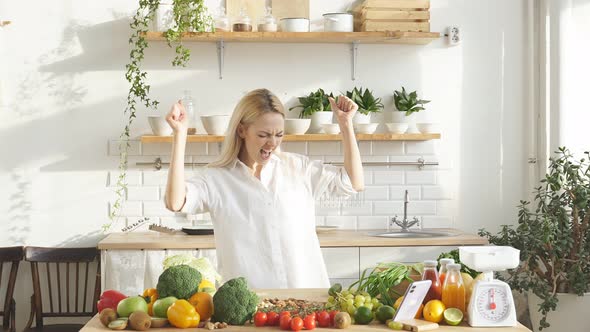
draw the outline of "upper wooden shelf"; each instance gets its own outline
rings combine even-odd
[[[383,32],[217,32],[213,33],[209,32],[188,32],[183,34],[183,41],[206,42],[263,42],[286,43],[350,43],[354,42],[372,44],[427,44],[440,37],[440,33],[436,32],[414,32],[392,31],[385,31]],[[165,41],[164,32],[146,32],[146,40],[156,40]]]
[[[441,135],[440,133],[434,133],[432,134],[356,134],[357,140],[362,141],[420,141],[436,139],[440,139]],[[284,135],[283,141],[341,141],[342,139],[341,135],[337,134],[333,135],[325,134],[305,134],[303,135]],[[206,135],[188,135],[187,142],[191,143],[198,142],[223,142],[226,136]],[[173,142],[173,136],[162,136],[146,135],[141,137],[141,143],[169,143]]]

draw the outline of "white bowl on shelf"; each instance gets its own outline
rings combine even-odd
[[[148,122],[151,128],[154,135],[159,136],[167,136],[172,135],[173,130],[167,122],[165,116],[148,116]]]
[[[436,123],[418,123],[417,122],[416,127],[420,133],[425,134],[429,134],[436,133],[439,131],[438,126]]]
[[[329,123],[331,124],[321,124],[321,126],[323,130],[326,134],[338,134],[340,133],[340,129],[339,124],[335,124]]]
[[[358,124],[354,124],[355,133],[356,132],[362,134],[373,134],[376,130],[379,124],[380,123],[356,123]]]
[[[385,126],[386,124],[389,133],[398,134],[404,134],[407,130],[409,125],[407,124],[409,123],[386,123]]]
[[[301,135],[306,133],[306,132],[309,128],[311,123],[311,119],[285,119],[284,122],[285,133],[287,134],[294,135]]]
[[[208,115],[206,116],[200,116],[201,120],[206,131],[210,135],[224,135],[228,127],[230,118],[229,115]]]

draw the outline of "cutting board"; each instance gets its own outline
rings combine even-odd
[[[253,28],[253,31],[256,31],[257,23],[260,18],[265,15],[266,0],[226,0],[226,5],[227,15],[233,23],[240,15],[240,9],[245,6],[247,14],[251,20]]]
[[[298,17],[309,18],[310,9],[309,0],[272,0],[272,14],[276,17],[278,21],[282,18],[293,17]]]
[[[411,331],[419,332],[422,331],[428,331],[436,329],[440,326],[436,323],[429,322],[424,320],[414,319],[413,320],[409,320],[399,321],[404,324],[404,330]]]

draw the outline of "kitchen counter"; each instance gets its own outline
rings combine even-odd
[[[278,289],[274,290],[260,290],[256,291],[261,298],[267,297],[272,298],[290,298],[290,297],[315,301],[326,301],[327,297],[327,289]],[[448,326],[442,323],[433,331],[446,332],[530,332],[529,329],[520,324],[515,327],[503,327],[493,328],[489,327],[483,328],[473,328],[469,326],[464,322],[459,326]],[[392,331],[384,325],[375,322],[369,325],[353,325],[344,331],[359,332],[371,331],[375,332],[380,331]],[[230,326],[226,329],[218,330],[225,332],[241,331],[245,332],[264,331],[279,331],[279,327],[271,327],[257,328],[250,324],[245,326]],[[113,331],[101,325],[97,314],[79,331],[86,332]],[[176,332],[180,331],[180,329],[172,327],[152,329],[149,331]],[[342,332],[343,330],[332,328],[315,328],[319,332]]]
[[[437,231],[449,231],[457,234],[456,236],[424,238],[411,238],[399,239],[376,237],[366,235],[376,230],[336,230],[318,233],[321,248],[322,247],[381,247],[438,246],[483,245],[488,244],[486,239],[473,234],[469,234],[453,229],[437,229]],[[149,231],[143,232],[112,233],[98,243],[98,248],[102,250],[115,249],[215,249],[214,235],[187,235],[181,232],[172,234]]]

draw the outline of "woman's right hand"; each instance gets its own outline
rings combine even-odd
[[[174,134],[181,133],[186,133],[188,128],[188,121],[187,114],[182,103],[180,99],[177,103],[173,104],[169,112],[166,117],[166,120],[173,130]]]

